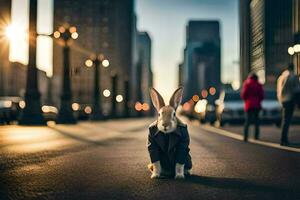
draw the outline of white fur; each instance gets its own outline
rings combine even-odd
[[[175,172],[175,179],[184,179],[185,178],[184,173],[184,164],[182,164],[176,163]]]
[[[164,133],[170,133],[176,130],[177,124],[177,118],[175,116],[175,109],[174,109],[171,107],[167,108],[170,109],[172,109],[172,112],[165,114],[167,113],[163,110],[167,109],[164,107],[160,109],[158,118],[157,122],[157,126],[158,130],[159,130]],[[170,124],[166,127],[164,127],[163,124],[165,123]],[[167,114],[171,116],[166,116]]]
[[[161,171],[162,171],[160,163],[160,161],[155,161],[157,162],[152,163],[153,167],[153,170],[151,175],[151,179],[159,178],[161,175]]]

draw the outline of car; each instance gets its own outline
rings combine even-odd
[[[210,122],[208,123],[213,124],[214,123],[216,119],[215,110],[215,105],[212,104],[205,99],[201,99],[196,103],[194,108],[195,118],[199,120],[201,122],[199,123],[203,123]]]
[[[22,98],[17,96],[4,96],[0,97],[0,124],[10,124],[16,121],[17,121],[19,114],[20,114],[22,102],[24,102]]]
[[[88,104],[81,104],[74,102],[72,105],[72,109],[74,113],[74,115],[77,119],[78,120],[89,120],[90,116],[92,112],[92,105]]]
[[[222,126],[227,123],[241,123],[245,120],[244,113],[244,103],[242,99],[241,100],[240,92],[239,90],[235,91],[236,90],[223,90],[220,94],[219,99],[215,100],[216,110],[215,108],[216,116],[216,123],[218,126]]]
[[[195,118],[194,110],[194,106],[195,104],[193,100],[188,100],[190,101],[185,102],[182,107],[182,108],[178,110],[178,111],[180,115],[184,115],[186,117],[190,120],[194,120]]]
[[[195,118],[199,120],[201,124],[202,123],[205,123],[206,112],[208,101],[206,99],[202,99],[200,100],[195,104],[194,108],[194,112],[193,112],[195,116]]]
[[[274,124],[278,127],[280,127],[281,123],[281,106],[277,98],[277,94],[275,90],[265,90],[264,95],[264,99],[262,102],[262,110],[260,113],[260,119],[262,123],[273,124]]]
[[[48,121],[55,121],[57,117],[58,113],[58,109],[54,106],[48,105],[43,105],[41,109],[42,109],[42,113],[45,120]]]

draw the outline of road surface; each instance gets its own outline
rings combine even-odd
[[[52,125],[48,127],[34,127],[4,126],[0,127],[1,150],[0,155],[0,195],[1,199],[156,199],[231,199],[300,199],[300,154],[296,152],[291,152],[250,143],[246,144],[241,141],[226,137],[204,129],[197,125],[190,123],[189,128],[191,139],[191,153],[193,161],[193,176],[184,180],[163,179],[157,180],[151,180],[147,167],[149,160],[146,147],[147,127],[153,119],[128,119],[94,123],[86,122],[74,126],[58,125]]]

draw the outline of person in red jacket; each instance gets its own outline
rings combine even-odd
[[[250,74],[246,80],[244,81],[243,86],[241,93],[241,96],[244,101],[244,108],[246,115],[245,123],[244,128],[244,141],[247,142],[248,140],[248,132],[250,124],[254,124],[255,126],[255,139],[259,139],[259,113],[261,109],[261,103],[264,97],[264,91],[262,86],[263,85],[258,82],[258,76],[254,73],[250,73]]]

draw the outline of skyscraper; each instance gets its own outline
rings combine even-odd
[[[134,13],[134,1],[132,0],[79,0],[54,0],[54,29],[66,24],[76,27],[79,34],[78,40],[74,41],[71,47],[71,67],[73,68],[72,79],[72,84],[74,100],[85,104],[92,103],[93,76],[94,70],[85,66],[85,61],[92,56],[97,56],[101,54],[103,58],[109,60],[110,66],[106,68],[101,67],[100,73],[101,77],[101,81],[100,86],[101,94],[104,89],[111,89],[111,73],[120,73],[124,79],[132,80],[131,74],[132,66],[132,45]],[[56,43],[54,46],[54,67],[53,71],[55,79],[54,81],[57,86],[58,91],[55,91],[55,96],[59,96],[60,83],[61,79],[62,69],[61,47]],[[120,80],[117,87],[120,94],[124,93],[123,85]],[[108,99],[112,101],[114,99]]]
[[[189,21],[189,22],[186,28],[186,48],[184,52],[184,67],[182,81],[185,87],[185,91],[184,98],[185,101],[189,100],[195,94],[200,95],[202,90],[207,90],[211,87],[217,88],[217,92],[219,92],[221,82],[220,77],[221,58],[220,51],[220,38],[219,21]]]
[[[152,56],[151,49],[151,39],[148,33],[146,32],[139,32],[138,35],[137,45],[139,62],[138,63],[138,72],[137,77],[138,81],[137,85],[138,85],[139,98],[138,100],[144,103],[146,103],[150,104],[151,102],[148,90],[152,85],[152,80],[151,59],[151,54]]]
[[[287,51],[288,47],[292,45],[293,41],[292,22],[292,4],[293,0],[241,0],[240,3],[241,53],[241,73],[244,79],[250,71],[255,71],[258,75],[261,82],[265,84],[266,87],[273,88],[276,86],[276,80],[281,71],[287,66],[291,59]]]

